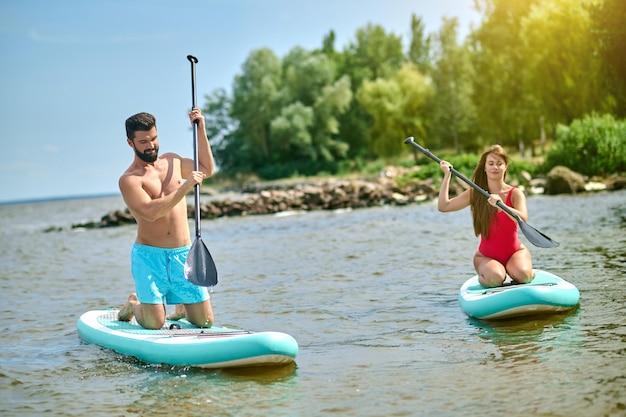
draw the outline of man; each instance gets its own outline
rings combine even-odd
[[[164,325],[166,317],[165,304],[177,304],[176,317],[185,316],[192,323],[199,327],[209,327],[215,322],[207,288],[196,285],[186,280],[184,273],[185,262],[191,245],[186,196],[195,186],[214,173],[214,160],[206,133],[205,120],[199,108],[194,108],[188,115],[197,130],[199,171],[194,171],[194,161],[170,152],[158,156],[159,146],[155,117],[147,113],[139,113],[126,120],[127,143],[135,152],[134,161],[119,179],[119,185],[124,201],[137,222],[137,236],[131,252],[131,266],[136,292],[131,294],[118,313],[119,320],[130,321],[134,316],[140,325],[148,329],[159,329]]]

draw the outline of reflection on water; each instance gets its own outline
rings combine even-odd
[[[468,322],[477,329],[477,334],[483,341],[491,343],[498,348],[500,355],[494,359],[512,364],[516,362],[537,361],[537,354],[546,349],[553,353],[556,349],[569,349],[572,338],[577,332],[575,326],[578,313],[578,307],[565,313],[548,315],[541,315],[535,316],[530,319],[522,317],[499,321],[482,321],[472,318],[468,318]]]
[[[261,410],[270,410],[283,407],[293,401],[293,388],[295,384],[295,364],[271,368],[248,368],[225,370],[207,370],[177,367],[170,367],[163,365],[143,366],[149,368],[151,375],[136,382],[132,387],[133,391],[139,395],[128,410],[138,415],[192,415],[198,411],[198,406],[206,406],[208,415],[255,415],[250,411],[256,408],[258,413],[265,414]],[[233,391],[245,392],[247,400],[243,404],[241,395],[232,395]],[[175,393],[174,399],[171,393]]]

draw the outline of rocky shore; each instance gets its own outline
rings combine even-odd
[[[237,197],[227,196],[219,199],[220,194],[212,195],[203,193],[200,206],[200,216],[204,219],[212,219],[227,216],[262,215],[290,211],[330,210],[352,208],[362,208],[387,205],[404,205],[417,203],[437,198],[438,190],[432,180],[419,181],[415,180],[397,181],[409,174],[411,170],[397,167],[387,167],[382,171],[380,176],[371,180],[353,179],[331,179],[293,183],[284,182],[249,184],[236,191]],[[527,173],[523,173],[519,180],[511,181],[514,185],[522,188],[528,195],[539,194],[567,194],[605,190],[616,190],[626,188],[626,176],[615,175],[602,179],[589,179],[565,167],[554,167],[545,178],[533,178]],[[128,209],[119,209],[106,214],[98,221],[75,224],[71,228],[97,228],[118,226],[136,222]],[[451,196],[461,192],[469,186],[457,179],[451,182]],[[192,203],[188,208],[190,218],[195,217],[195,209]]]

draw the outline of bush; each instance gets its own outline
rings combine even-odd
[[[521,181],[521,173],[524,171],[529,173],[533,177],[539,174],[543,173],[538,164],[530,162],[526,160],[512,160],[509,166],[507,173],[507,180],[516,178]]]
[[[334,161],[289,161],[291,162],[279,163],[270,163],[258,169],[258,174],[261,179],[266,180],[273,180],[292,177],[295,176],[311,176],[320,174],[333,175],[338,172],[338,163]]]
[[[562,165],[587,176],[602,175],[626,171],[626,121],[616,121],[612,115],[603,115],[591,114],[580,120],[574,120],[570,126],[558,125],[557,130],[557,138],[546,157],[545,166],[546,171],[558,165]]]
[[[456,170],[471,180],[474,171],[480,159],[480,155],[473,153],[458,155],[437,155],[442,159],[451,163]],[[414,172],[402,180],[403,183],[412,179],[420,180],[424,180],[432,178],[436,184],[440,183],[443,176],[438,164],[429,158],[424,156],[418,162],[420,169]],[[511,159],[507,174],[506,182],[511,182],[516,179],[520,183],[524,182],[521,174],[524,170],[533,176],[541,172],[540,168],[537,164],[524,160]]]
[[[437,155],[438,157],[451,163],[455,169],[467,177],[470,178],[479,160],[479,156],[475,154],[464,154],[460,155]],[[432,178],[439,182],[443,174],[442,173],[438,164],[427,156],[421,156],[418,162],[420,169],[410,174],[409,178],[424,180]]]

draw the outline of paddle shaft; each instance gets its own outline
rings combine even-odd
[[[200,207],[200,187],[197,183],[194,187],[195,195],[195,234],[196,238],[200,238],[201,234]],[[196,107],[196,75],[195,66],[198,62],[197,58],[189,54],[187,57],[191,64],[191,77],[192,99],[192,109]],[[194,164],[194,170],[199,171],[198,143],[197,134],[197,122],[194,121],[193,132],[193,142]]]
[[[215,286],[218,282],[218,276],[215,264],[209,251],[201,237],[200,214],[200,185],[196,183],[194,187],[195,193],[195,239],[190,248],[185,264],[185,277],[194,284],[207,287]],[[194,56],[188,55],[187,57],[191,64],[192,104],[192,109],[197,107],[196,98],[195,65],[199,61]],[[198,122],[194,120],[193,135],[194,170],[199,172],[199,156],[197,131],[199,127]]]

